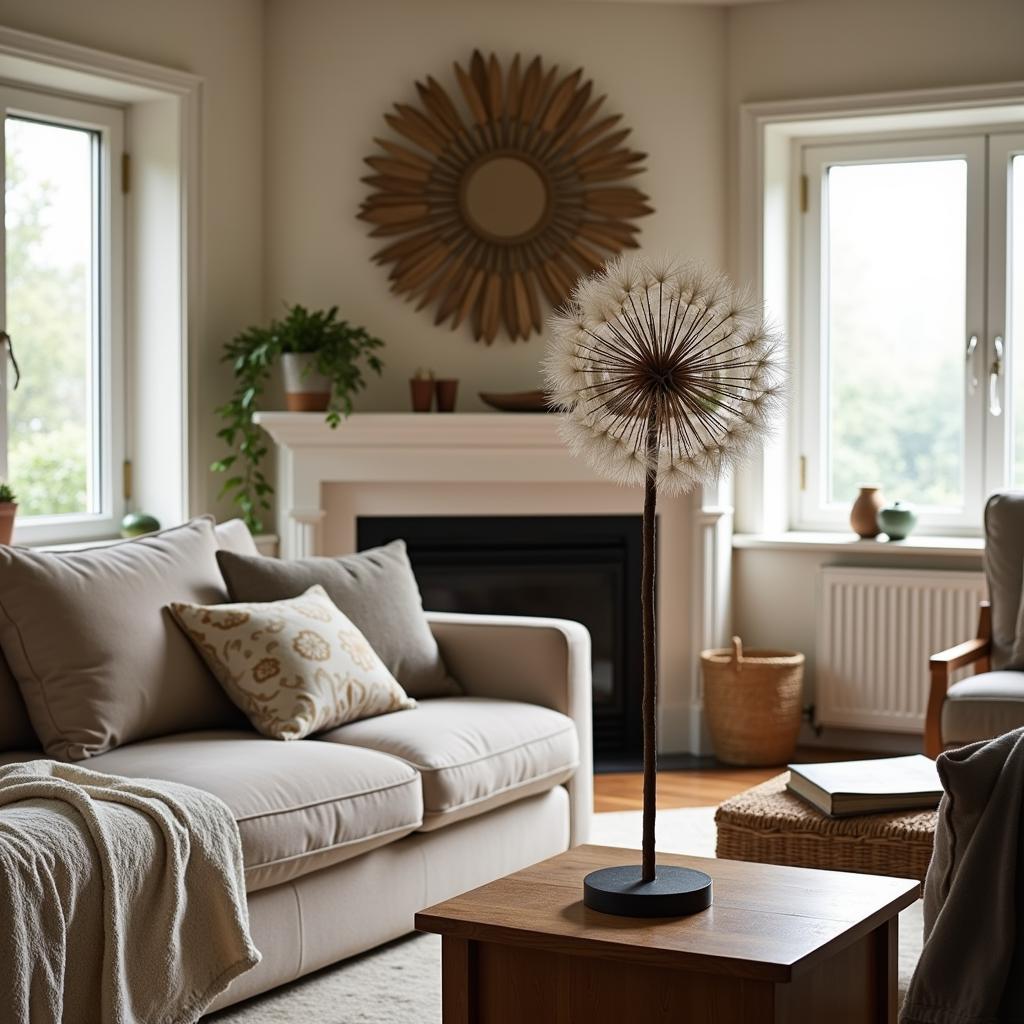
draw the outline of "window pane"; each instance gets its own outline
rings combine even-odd
[[[13,339],[22,374],[19,388],[8,392],[8,476],[18,496],[23,516],[98,512],[98,433],[96,429],[95,228],[94,135],[88,131],[10,117],[5,120],[6,170],[6,328]]]
[[[1012,401],[1009,408],[1013,417],[1013,479],[1015,487],[1024,487],[1024,366],[1024,156],[1018,155],[1011,160],[1009,204],[1010,218],[1008,226],[1009,244],[1008,306],[1009,310],[1009,349],[1013,371]]]
[[[827,256],[828,462],[828,501],[848,505],[863,483],[880,483],[886,496],[925,506],[959,507],[964,499],[964,382],[967,161],[945,159],[831,167],[828,175]]]

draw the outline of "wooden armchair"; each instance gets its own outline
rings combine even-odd
[[[925,722],[924,743],[924,753],[934,759],[944,748],[942,733],[942,713],[954,671],[971,666],[974,674],[990,672],[991,666],[992,633],[991,606],[987,600],[980,603],[977,637],[929,657],[929,665],[931,682]]]
[[[985,550],[984,561],[990,603],[982,603],[977,637],[930,658],[931,685],[925,725],[924,752],[934,757],[944,749],[994,737],[1024,725],[1024,611],[1021,604],[1024,587],[1024,490],[999,492],[990,497],[984,511]],[[974,673],[952,684],[952,672],[969,667]]]

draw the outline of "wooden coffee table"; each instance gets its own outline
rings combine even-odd
[[[416,928],[442,935],[443,1024],[683,1024],[743,1024],[896,1022],[897,914],[919,896],[919,884],[913,880],[663,854],[658,861],[707,871],[714,880],[714,905],[706,912],[673,921],[605,916],[582,906],[582,877],[595,868],[632,862],[640,855],[622,849],[583,846],[416,914]]]

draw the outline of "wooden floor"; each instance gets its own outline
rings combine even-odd
[[[785,765],[762,768],[736,768],[723,765],[676,771],[660,771],[658,777],[658,808],[663,809],[685,807],[716,806],[733,795],[769,779],[785,770]],[[603,773],[595,776],[595,813],[642,809],[642,776],[640,772]],[[794,761],[811,762],[865,758],[873,755],[863,753],[815,748],[797,750]]]

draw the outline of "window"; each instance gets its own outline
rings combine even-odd
[[[20,382],[6,359],[0,374],[0,478],[9,480],[19,499],[18,539],[33,542],[111,534],[122,510],[121,466],[124,458],[124,359],[121,332],[122,317],[121,196],[113,181],[122,150],[122,114],[118,109],[0,86],[4,120],[4,170],[3,267],[0,309],[20,370]]]
[[[1024,136],[981,133],[965,136],[801,145],[800,164],[806,200],[803,213],[797,442],[802,463],[794,504],[798,528],[842,528],[859,485],[877,483],[889,498],[901,498],[919,507],[923,528],[935,531],[977,530],[986,494],[1014,482],[1024,486],[1024,422],[1017,423],[1015,391],[1024,396],[1024,353],[1014,362],[1014,342],[1024,347],[1024,331],[1011,328],[1013,307],[1024,309]]]

